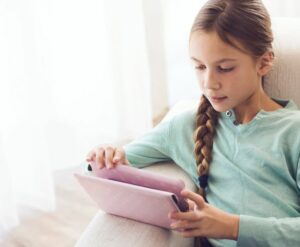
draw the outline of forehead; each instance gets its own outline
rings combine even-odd
[[[250,56],[244,53],[238,49],[222,41],[216,32],[207,32],[197,31],[191,34],[189,51],[190,53],[190,57],[196,58],[202,62],[212,63],[220,60],[226,58],[234,59],[239,60]],[[240,45],[237,43],[238,47]]]

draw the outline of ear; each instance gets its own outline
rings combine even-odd
[[[264,76],[265,75],[272,69],[273,65],[274,57],[274,53],[271,51],[269,51],[265,53],[258,59],[257,67],[257,71],[260,76]]]

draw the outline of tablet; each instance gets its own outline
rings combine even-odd
[[[75,173],[75,176],[84,189],[97,204],[99,208],[108,213],[169,229],[172,222],[168,217],[168,213],[175,211],[188,211],[188,205],[184,199],[180,196],[180,192],[185,186],[183,180],[172,178],[148,171],[124,165],[119,165],[112,169],[102,168],[104,169],[97,169],[93,167],[94,176]]]

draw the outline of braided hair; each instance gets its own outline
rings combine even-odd
[[[222,41],[246,53],[250,54],[253,58],[257,58],[263,55],[266,51],[272,52],[272,46],[273,36],[271,28],[271,22],[270,17],[266,9],[261,0],[208,0],[200,10],[195,19],[191,29],[191,34],[198,31],[210,32],[215,31]],[[213,138],[215,134],[218,121],[218,114],[213,108],[207,98],[203,95],[201,98],[196,117],[196,127],[194,133],[194,140],[195,144],[194,151],[199,178],[200,192],[205,198],[205,188],[207,187],[209,166],[212,159]],[[243,47],[237,46],[233,40],[237,40]]]
[[[197,170],[199,177],[200,190],[199,193],[205,197],[205,189],[207,185],[209,165],[211,161],[212,157],[212,153],[213,139],[218,121],[218,112],[214,110],[214,109],[206,97],[202,95],[199,107],[198,108],[196,116],[196,128],[194,132],[194,142],[195,140],[194,154],[196,158]]]

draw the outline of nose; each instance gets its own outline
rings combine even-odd
[[[220,82],[219,82],[217,77],[216,77],[212,71],[207,70],[205,73],[204,77],[203,78],[203,85],[205,89],[216,90],[220,88],[221,86]]]

